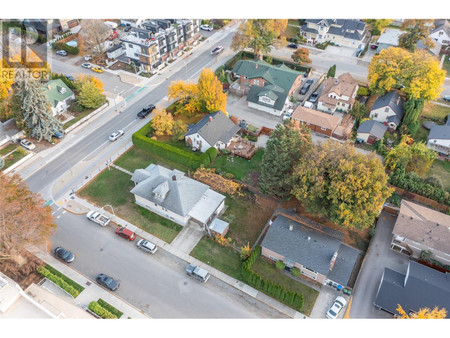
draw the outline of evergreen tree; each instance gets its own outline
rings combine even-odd
[[[407,126],[410,133],[410,135],[414,135],[420,125],[419,120],[421,114],[424,106],[424,99],[412,99],[404,103],[403,107],[405,112],[405,115],[402,123]]]
[[[293,167],[302,155],[309,147],[311,143],[311,139],[310,132],[297,122],[288,121],[286,124],[280,125],[273,131],[267,143],[266,148],[261,165],[261,174],[259,184],[259,188],[263,194],[277,197],[283,199],[289,197],[292,187],[292,173]]]
[[[336,65],[334,65],[330,67],[327,74],[327,78],[334,77],[335,77],[336,71]]]
[[[20,120],[23,120],[24,128],[30,133],[31,137],[36,138],[39,142],[43,139],[51,142],[52,135],[56,132],[61,131],[63,125],[54,117],[50,108],[51,106],[46,96],[43,85],[38,80],[22,76],[17,82],[17,87],[16,96],[20,99],[21,105]]]

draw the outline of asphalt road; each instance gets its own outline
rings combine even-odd
[[[116,294],[154,318],[280,318],[284,317],[278,312],[256,301],[230,286],[212,277],[207,283],[201,283],[185,274],[186,263],[160,248],[154,255],[146,253],[136,247],[137,240],[130,242],[115,235],[112,227],[102,227],[90,221],[84,216],[73,215],[60,209],[55,214],[58,227],[56,232],[51,239],[52,249],[59,245],[70,250],[77,256],[70,265],[75,269],[93,280],[98,273],[104,273],[113,277],[121,282],[119,289],[115,291]]]

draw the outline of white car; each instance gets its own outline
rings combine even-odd
[[[294,111],[293,109],[289,109],[283,116],[283,120],[290,120],[292,116]]]
[[[326,317],[330,319],[336,319],[340,312],[345,306],[346,305],[346,301],[343,297],[339,296],[338,296],[331,307],[326,314]]]
[[[156,245],[146,240],[142,239],[137,242],[137,247],[149,253],[154,254],[157,250],[157,249]]]
[[[124,135],[124,131],[120,130],[117,131],[113,133],[109,136],[109,140],[113,142],[120,138],[120,137]]]
[[[206,25],[202,25],[201,24],[200,29],[207,31],[211,31],[213,30],[213,26],[212,25],[204,24]]]
[[[69,54],[65,51],[63,50],[59,50],[55,53],[58,55],[62,56],[66,56]]]
[[[28,150],[36,149],[35,148],[36,146],[31,142],[25,139],[24,139],[20,141],[20,144],[25,148]]]
[[[90,55],[86,55],[84,58],[85,61],[90,61],[91,59]]]
[[[90,63],[83,63],[81,66],[84,68],[90,69],[92,67]]]
[[[212,55],[216,55],[223,51],[224,49],[224,47],[220,46],[218,46],[214,48],[211,52]]]

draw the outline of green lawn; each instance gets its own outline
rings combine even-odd
[[[142,229],[169,243],[173,240],[182,228],[181,226],[148,210],[137,205],[134,201],[134,196],[129,192],[134,186],[129,175],[112,167],[111,170],[105,170],[101,173],[87,186],[79,192],[80,197],[87,199],[100,207],[104,206],[108,204],[113,206],[115,214]]]
[[[27,153],[23,150],[20,148],[18,148],[18,149],[8,156],[3,158],[5,163],[4,166],[0,171],[4,170],[11,166],[26,156],[27,156]]]
[[[94,111],[96,109],[87,109],[87,110],[77,113],[75,117],[74,118],[63,125],[63,129],[65,130],[74,124]]]
[[[416,142],[418,142],[422,141],[426,143],[428,139],[429,130],[425,129],[422,124],[426,120],[422,118],[419,119],[420,125],[420,127],[419,128],[413,137]]]
[[[432,166],[427,174],[427,176],[435,176],[439,178],[443,185],[445,190],[449,192],[450,192],[450,161],[435,160]]]
[[[292,25],[299,26],[300,28],[300,24],[298,19],[288,19],[288,25]]]
[[[11,143],[5,147],[1,149],[0,150],[0,156],[3,156],[9,153],[19,147],[15,144]]]
[[[297,37],[300,33],[300,29],[299,26],[295,27],[291,25],[287,25],[286,32],[287,39],[288,38],[293,38]],[[298,26],[298,22],[297,20],[297,24]]]
[[[251,269],[261,275],[264,279],[268,279],[276,283],[285,287],[289,291],[295,291],[304,296],[304,304],[301,312],[306,315],[309,316],[314,306],[316,300],[318,296],[319,292],[305,285],[300,283],[289,277],[282,274],[276,269],[274,264],[269,263],[261,257],[256,260],[256,262]]]
[[[222,171],[234,174],[235,179],[245,182],[249,180],[248,174],[251,172],[260,173],[260,166],[264,152],[264,150],[260,148],[255,154],[250,161],[236,156],[233,158],[233,162],[229,160],[230,158],[229,156],[221,155],[218,156],[211,165],[211,167],[216,168],[216,171],[220,172]]]
[[[241,264],[239,255],[236,251],[229,247],[222,246],[211,239],[204,236],[198,243],[195,248],[191,251],[190,255],[202,261],[227,274],[236,279],[242,280],[240,274]]]
[[[435,104],[428,102],[430,103],[425,104],[422,114],[425,117],[436,121],[437,120],[443,123],[443,119],[450,113],[450,105],[448,106],[444,106]]]

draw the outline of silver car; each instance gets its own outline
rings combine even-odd
[[[109,138],[110,141],[113,142],[120,138],[120,137],[124,135],[124,131],[120,130],[119,130],[115,132],[110,135]]]
[[[81,66],[84,68],[90,69],[91,68],[91,64],[89,63],[83,63]]]
[[[154,244],[146,240],[142,239],[137,242],[137,247],[149,253],[154,254],[157,250],[157,246]]]

